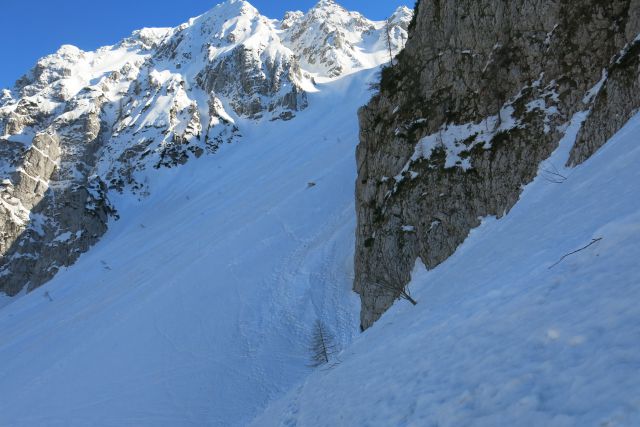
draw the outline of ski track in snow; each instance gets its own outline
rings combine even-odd
[[[452,257],[430,272],[417,263],[411,286],[418,307],[400,301],[363,335],[359,336],[340,357],[341,363],[328,370],[318,370],[284,398],[273,403],[252,424],[256,426],[488,426],[640,426],[640,269],[640,178],[639,113],[610,142],[583,165],[559,171],[569,179],[559,185],[544,179],[545,164],[540,166],[541,175],[526,188],[518,204],[501,220],[486,218]],[[585,113],[576,114],[564,140],[547,164],[564,165]],[[603,239],[548,269],[562,257],[598,238]]]
[[[376,72],[370,69],[320,86],[320,91],[310,95],[311,107],[289,122],[242,122],[243,139],[181,168],[158,171],[152,183],[152,196],[140,202],[123,196],[115,200],[121,215],[101,241],[75,265],[60,272],[49,284],[2,307],[0,316],[0,426],[65,425],[138,426],[245,425],[270,401],[279,397],[309,373],[307,347],[312,324],[320,316],[344,347],[358,331],[358,299],[351,291],[355,220],[354,216],[355,148],[358,137],[356,109],[368,99],[367,82]]]

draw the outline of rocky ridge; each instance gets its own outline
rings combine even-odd
[[[312,77],[335,77],[361,69],[375,67],[379,62],[379,53],[388,49],[385,31],[383,23],[370,21],[357,12],[349,12],[332,0],[322,0],[307,13],[297,12],[287,13],[281,25],[285,42],[293,50],[301,65]],[[413,12],[405,7],[399,7],[389,19],[392,51],[396,53],[402,49],[406,41],[407,31]]]
[[[36,288],[51,278],[61,267],[69,266],[107,231],[109,220],[119,218],[113,195],[133,195],[141,199],[153,190],[152,181],[164,169],[180,166],[203,155],[211,154],[242,136],[242,128],[266,120],[292,120],[299,110],[309,107],[307,92],[316,91],[315,78],[335,78],[385,61],[384,22],[373,22],[324,0],[307,13],[295,12],[280,22],[266,18],[246,1],[230,0],[175,28],[141,29],[118,44],[88,53],[70,45],[43,59],[11,89],[0,92],[0,291],[12,295]],[[392,44],[399,50],[412,11],[402,9],[394,15]],[[366,52],[367,63],[344,62],[353,50]],[[309,58],[328,58],[321,68],[307,69]],[[324,27],[318,20],[331,15],[332,27]],[[316,45],[303,43],[323,39],[324,43]]]
[[[380,93],[360,111],[361,135],[357,153],[358,171],[356,206],[358,218],[354,288],[362,300],[361,327],[367,329],[392,305],[408,282],[417,259],[431,269],[446,260],[485,216],[504,216],[516,203],[524,186],[539,173],[554,174],[554,165],[543,163],[557,147],[569,123],[583,123],[569,160],[571,166],[585,161],[621,127],[640,106],[638,97],[640,4],[637,0],[587,1],[518,0],[513,2],[436,0],[419,2],[405,49],[398,57],[396,64],[383,71]]]

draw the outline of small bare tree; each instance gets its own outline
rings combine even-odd
[[[554,164],[550,162],[547,162],[550,166],[543,169],[541,174],[546,181],[551,183],[560,184],[564,183],[568,178],[560,173],[560,172]]]
[[[328,364],[333,357],[337,349],[333,335],[329,332],[321,320],[316,320],[314,325],[309,348],[311,353],[311,361],[310,366],[313,368]]]
[[[373,283],[374,285],[391,293],[396,294],[396,299],[403,299],[410,302],[413,306],[417,305],[417,300],[413,299],[408,290],[407,286],[401,287],[397,287],[380,283]]]
[[[395,263],[387,269],[388,279],[380,280],[376,282],[371,282],[374,286],[393,294],[396,299],[403,299],[409,302],[413,305],[417,305],[417,302],[411,295],[408,288],[408,283],[411,276],[405,278],[406,274],[402,274],[399,267],[399,263]]]

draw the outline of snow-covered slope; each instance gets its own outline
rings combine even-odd
[[[277,397],[310,372],[307,347],[313,321],[323,319],[345,345],[357,331],[358,300],[351,291],[355,218],[353,214],[354,151],[357,140],[356,108],[368,98],[366,81],[376,73],[371,69],[321,86],[310,97],[310,107],[289,123],[280,121],[245,126],[244,139],[196,162],[166,171],[154,184],[155,192],[141,201],[121,196],[115,199],[123,219],[114,223],[103,239],[71,268],[63,269],[52,281],[0,310],[0,425],[121,426],[244,425],[270,400]]]
[[[640,316],[637,260],[640,256],[640,152],[638,115],[599,152],[576,169],[563,169],[584,114],[578,112],[559,148],[508,215],[498,220],[486,217],[452,258],[430,271],[416,265],[411,288],[418,305],[398,303],[364,334],[358,336],[358,301],[353,292],[355,146],[358,139],[357,109],[371,96],[367,90],[378,66],[388,60],[384,23],[371,21],[325,0],[307,13],[290,12],[283,21],[268,20],[247,2],[231,0],[174,29],[143,29],[118,45],[87,53],[69,45],[41,61],[16,87],[0,96],[0,238],[0,288],[16,292],[55,277],[43,286],[13,298],[0,295],[0,426],[298,426],[639,425]],[[338,363],[315,370],[309,368],[311,327],[320,318],[337,337]],[[401,47],[411,13],[401,7],[391,19],[392,50]]]
[[[398,303],[339,356],[340,363],[329,370],[319,370],[254,422],[256,426],[508,426],[640,426],[640,308],[640,271],[637,267],[640,254],[640,160],[640,115],[636,115],[602,150],[576,169],[553,169],[566,162],[584,113],[578,113],[555,155],[541,167],[539,177],[526,188],[521,199],[507,216],[499,220],[486,219],[450,259],[430,272],[417,264],[410,287],[419,304]],[[560,184],[549,171],[556,171],[568,179]],[[583,248],[598,239],[596,243],[563,259],[564,255]]]
[[[306,69],[294,43],[286,38],[281,22],[262,17],[247,1],[230,0],[176,28],[140,30],[117,45],[86,53],[70,45],[45,58],[0,99],[0,309],[0,425],[120,426],[245,425],[270,401],[280,396],[309,374],[307,345],[313,323],[320,317],[345,346],[357,331],[357,300],[351,292],[355,219],[353,214],[354,150],[358,139],[357,108],[369,99],[368,84],[389,57],[383,45],[367,50],[368,63],[345,65],[344,72],[328,74]],[[380,39],[383,23],[367,21],[373,38]],[[357,45],[360,28],[343,29]],[[324,1],[311,14],[336,5]],[[405,35],[401,18],[394,37]]]

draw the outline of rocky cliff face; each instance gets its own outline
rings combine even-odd
[[[153,188],[154,178],[165,169],[179,166],[211,153],[242,137],[242,123],[294,119],[297,112],[309,106],[307,92],[316,90],[315,78],[332,79],[360,69],[377,66],[387,60],[384,22],[373,22],[328,0],[323,0],[307,13],[291,12],[282,22],[266,18],[246,1],[230,0],[176,28],[142,29],[116,45],[88,53],[69,45],[42,60],[10,90],[0,91],[0,291],[10,295],[45,284],[60,268],[71,264],[107,231],[109,221],[118,218],[116,198],[144,198]],[[392,19],[392,47],[400,50],[412,12],[401,7]]]
[[[368,328],[398,298],[418,258],[430,269],[447,259],[485,216],[504,216],[517,201],[524,186],[534,178],[542,164],[557,147],[570,121],[584,121],[569,162],[572,166],[583,162],[619,129],[639,106],[640,0],[599,1],[537,0],[424,0],[419,3],[405,50],[398,56],[396,64],[383,72],[380,92],[360,112],[361,135],[357,155],[358,172],[356,202],[358,222],[355,260],[356,272],[354,288],[362,297],[361,328]],[[542,169],[553,170],[553,165],[542,165]]]

